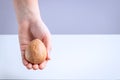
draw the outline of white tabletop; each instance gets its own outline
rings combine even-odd
[[[52,39],[53,49],[51,53],[52,60],[48,63],[46,68],[45,69],[41,71],[42,70],[33,71],[35,70],[27,70],[23,65],[21,61],[21,58],[19,46],[18,39],[17,35],[0,35],[0,79],[120,79],[120,35],[52,35]]]

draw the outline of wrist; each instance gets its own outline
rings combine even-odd
[[[18,22],[19,23],[21,23],[21,21],[25,20],[29,21],[27,20],[36,19],[41,20],[40,13],[39,9],[38,0],[14,0],[15,9]]]

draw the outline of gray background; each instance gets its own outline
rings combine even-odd
[[[41,12],[42,17],[45,23],[48,27],[50,30],[52,34],[120,34],[120,0],[39,0],[39,1]],[[0,34],[16,34],[18,29],[17,24],[16,16],[15,14],[12,0],[0,0]]]

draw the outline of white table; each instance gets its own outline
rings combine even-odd
[[[52,60],[48,63],[46,68],[45,69],[41,71],[42,70],[33,71],[35,70],[27,70],[23,65],[21,61],[20,49],[19,48],[18,39],[17,35],[0,35],[0,79],[109,79],[120,79],[120,35],[52,35],[52,39],[53,49],[51,53]]]

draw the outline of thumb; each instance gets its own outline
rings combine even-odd
[[[42,40],[42,41],[44,44],[46,48],[47,54],[47,58],[45,59],[50,60],[51,59],[50,54],[50,53],[52,49],[51,40],[49,36],[48,37],[44,37]]]

